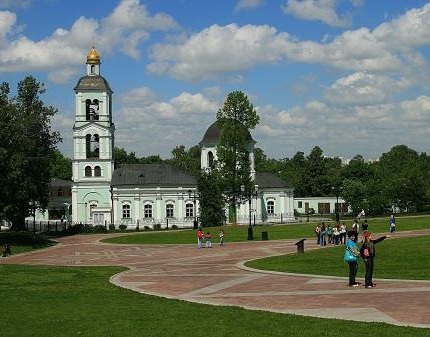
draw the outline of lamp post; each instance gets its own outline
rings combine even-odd
[[[254,191],[251,191],[247,194],[245,194],[245,187],[244,185],[241,185],[241,190],[246,196],[247,200],[248,198],[249,212],[249,220],[248,231],[248,235],[247,239],[249,240],[253,240],[253,236],[252,219],[252,197],[255,196],[256,198],[258,190],[258,185],[255,185],[254,187]]]
[[[193,228],[196,229],[198,228],[197,214],[196,203],[197,197],[198,197],[195,191],[196,190],[192,191],[190,188],[188,191],[189,198],[192,198],[193,202],[193,216],[194,214]]]
[[[338,186],[334,187],[331,188],[334,190],[336,197],[335,211],[335,215],[336,223],[339,223],[340,218],[339,215],[339,193],[340,187]]]

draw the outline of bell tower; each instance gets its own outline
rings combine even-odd
[[[94,46],[87,56],[86,76],[81,77],[74,89],[75,93],[75,122],[73,128],[73,139],[74,153],[73,157],[72,218],[74,224],[79,223],[97,225],[103,225],[111,223],[111,183],[114,167],[114,136],[115,128],[112,118],[112,91],[107,80],[100,75],[100,56]]]

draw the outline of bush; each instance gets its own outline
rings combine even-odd
[[[119,229],[123,231],[125,231],[127,229],[127,225],[121,224],[120,226],[119,224]]]
[[[161,224],[157,223],[158,224],[154,224],[154,229],[158,229],[157,230],[161,229]]]
[[[92,231],[92,232],[97,233],[106,233],[107,231],[106,227],[103,225],[95,225],[97,226],[93,226]]]
[[[172,229],[178,229],[178,226],[174,224],[174,225],[171,226]]]
[[[151,228],[147,225],[145,225],[144,228],[145,231],[151,230]]]
[[[109,227],[109,231],[115,231],[115,229],[116,229],[114,224],[110,224]]]

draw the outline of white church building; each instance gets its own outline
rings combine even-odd
[[[75,93],[76,114],[73,129],[73,176],[71,190],[71,218],[72,224],[79,223],[97,225],[113,224],[117,227],[122,224],[129,226],[159,226],[163,227],[175,225],[180,228],[192,227],[199,214],[199,205],[196,179],[187,171],[165,164],[128,164],[115,167],[114,155],[115,137],[115,127],[112,108],[112,90],[107,80],[101,76],[100,57],[97,51],[93,48],[87,56],[86,75],[80,78],[74,89]],[[255,172],[253,151],[255,142],[253,139],[250,143],[251,168],[252,176],[257,192],[254,197],[239,205],[237,212],[238,223],[248,224],[251,217],[253,222],[286,222],[294,220],[293,187],[287,184],[273,174]],[[201,169],[208,168],[216,156],[216,146],[220,132],[214,122],[207,130],[199,144],[201,148]]]

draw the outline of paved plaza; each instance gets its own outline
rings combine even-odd
[[[229,243],[225,248],[216,245],[212,248],[197,249],[197,244],[183,245],[118,245],[102,243],[98,240],[117,234],[107,235],[77,235],[58,239],[59,244],[49,249],[22,254],[0,259],[0,263],[67,266],[123,266],[130,269],[111,277],[110,281],[116,285],[142,293],[214,305],[231,305],[245,308],[318,317],[333,318],[361,321],[385,322],[390,324],[430,328],[430,281],[390,280],[374,279],[378,287],[368,290],[363,287],[351,288],[347,286],[347,277],[332,277],[313,275],[301,275],[259,271],[246,268],[243,264],[248,260],[282,254],[296,252],[295,240],[258,241],[239,243]],[[396,237],[424,235],[430,235],[430,230],[395,233]],[[317,247],[314,238],[306,240],[305,249],[330,249]],[[345,276],[349,273],[345,265]],[[379,269],[376,262],[376,276]]]

